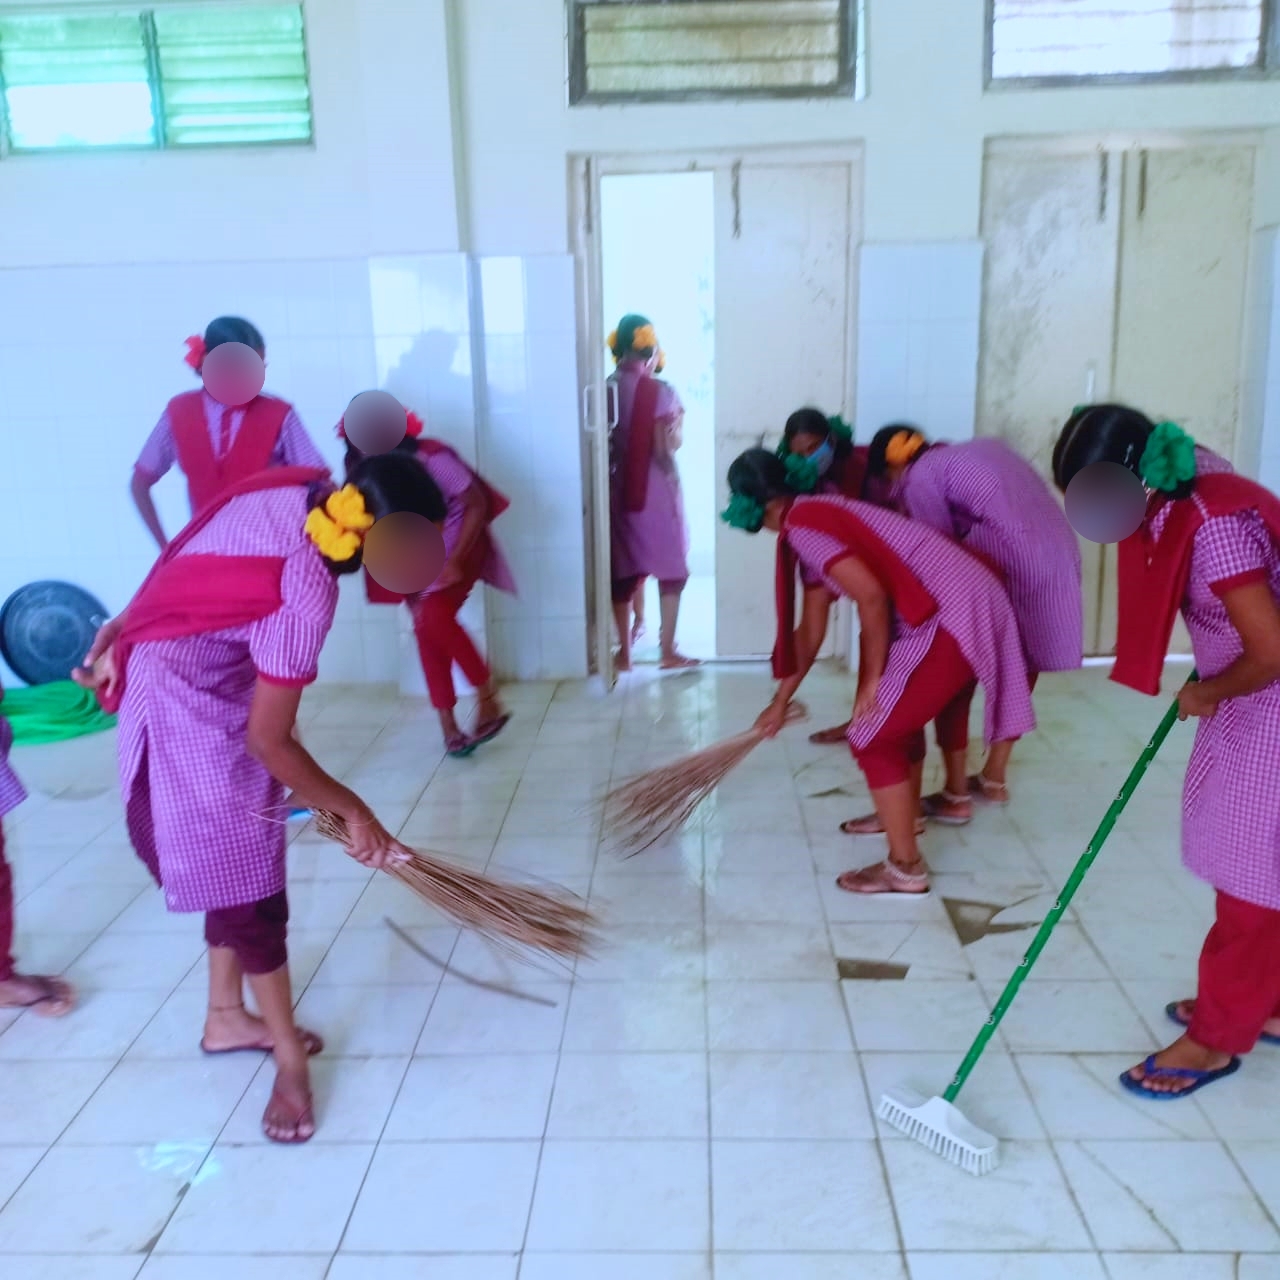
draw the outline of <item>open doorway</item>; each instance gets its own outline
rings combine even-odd
[[[600,206],[601,287],[603,312],[610,326],[627,313],[640,313],[652,319],[669,362],[663,376],[676,389],[685,408],[683,444],[677,456],[689,535],[689,582],[683,594],[677,634],[681,650],[692,658],[709,659],[717,654],[716,617],[715,284],[715,174],[704,172],[622,174],[602,176]],[[658,661],[659,606],[657,582],[649,579],[645,588],[645,632],[632,654],[636,662]]]

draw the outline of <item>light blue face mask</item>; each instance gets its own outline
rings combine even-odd
[[[835,449],[829,438],[809,457],[810,462],[815,466],[819,475],[824,476],[830,471],[835,459]]]

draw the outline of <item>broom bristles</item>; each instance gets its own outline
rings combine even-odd
[[[536,950],[569,960],[588,955],[595,943],[598,920],[582,901],[565,890],[547,890],[515,883],[497,881],[433,853],[414,850],[408,862],[388,863],[384,870],[449,918],[498,945],[513,950]],[[326,811],[316,811],[315,830],[349,849],[352,842],[347,824],[342,818]]]
[[[766,738],[755,728],[631,779],[610,790],[605,798],[605,821],[614,842],[631,856],[644,851],[677,833],[731,771],[739,765]],[[793,723],[806,717],[803,706],[793,703],[787,710],[786,723]]]

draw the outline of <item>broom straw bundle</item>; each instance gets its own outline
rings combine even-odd
[[[612,840],[628,855],[639,854],[675,834],[686,824],[698,807],[766,737],[754,728],[670,764],[644,773],[610,790],[604,801],[606,825]],[[806,718],[804,706],[794,702],[786,710],[787,725]]]
[[[446,916],[507,950],[537,950],[566,960],[588,955],[593,945],[597,920],[583,903],[565,890],[548,891],[524,885],[495,881],[432,853],[413,851],[409,862],[389,863],[384,870]],[[317,811],[314,825],[320,834],[350,849],[352,843],[348,826],[342,818],[326,811]]]

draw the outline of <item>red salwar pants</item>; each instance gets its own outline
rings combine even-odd
[[[209,947],[229,949],[234,952],[243,972],[248,975],[255,976],[273,973],[287,964],[287,928],[289,910],[286,891],[282,891],[265,899],[252,903],[208,911],[205,916],[205,940]]]
[[[1217,918],[1204,943],[1199,969],[1199,988],[1189,1035],[1195,1043],[1224,1054],[1241,1055],[1254,1049],[1267,1021],[1280,1015],[1280,911],[1254,905],[1220,892],[1217,896]]]
[[[0,825],[0,982],[6,981],[13,977],[15,970],[15,962],[12,954],[15,928],[14,909],[14,896],[11,869],[5,857],[3,827]]]
[[[482,689],[491,679],[490,667],[457,617],[475,585],[477,577],[469,576],[453,586],[415,598],[410,604],[416,638],[431,703],[436,710],[452,710],[457,701],[452,672],[455,663],[473,688]]]
[[[909,679],[908,683],[873,740],[863,748],[853,748],[853,755],[873,792],[908,780],[912,766],[924,761],[927,753],[925,727],[933,720],[939,744],[943,751],[963,750],[968,746],[970,706],[977,686],[975,675],[955,640],[940,628],[927,654]]]

